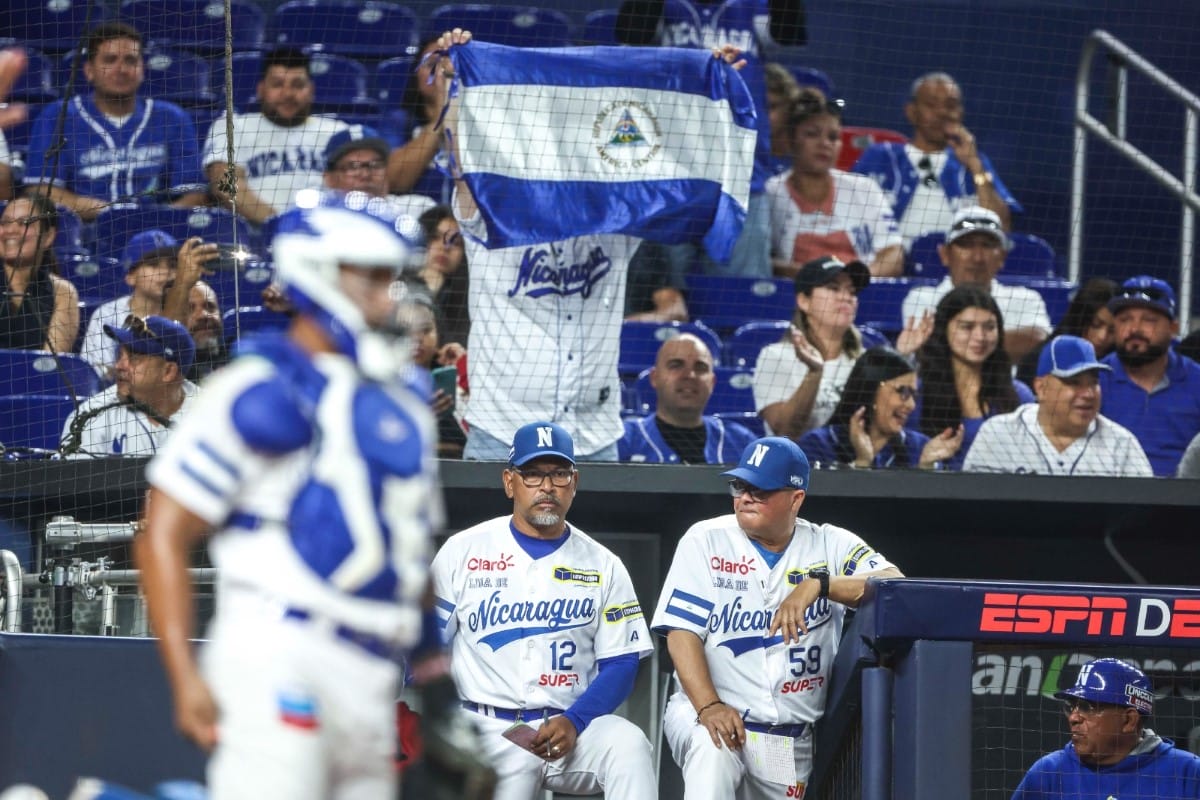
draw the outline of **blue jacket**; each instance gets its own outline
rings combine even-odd
[[[812,465],[830,466],[845,462],[838,454],[839,444],[848,433],[844,425],[829,425],[806,432],[797,442]],[[905,446],[906,454],[903,462],[897,463],[897,453],[891,442],[887,443],[874,458],[872,467],[878,469],[914,467],[918,465],[923,448],[930,438],[920,431],[905,429],[898,434]]]
[[[618,443],[619,460],[623,462],[662,463],[681,464],[679,455],[668,447],[658,427],[655,413],[641,418],[624,420],[624,434]],[[708,464],[737,463],[745,447],[756,438],[748,429],[737,423],[726,423],[718,417],[706,415],[703,420],[706,431],[705,459]]]
[[[1200,797],[1200,757],[1178,749],[1168,740],[1160,740],[1157,746],[1146,752],[1131,755],[1114,765],[1098,768],[1084,765],[1079,759],[1072,744],[1068,744],[1061,750],[1045,755],[1032,766],[1013,794],[1013,800],[1102,800],[1107,797],[1122,800],[1193,800]]]
[[[1101,413],[1113,421],[1127,428],[1137,437],[1150,461],[1156,477],[1173,477],[1187,445],[1200,430],[1200,365],[1172,350],[1168,354],[1166,384],[1149,393],[1132,381],[1114,351],[1101,360],[1113,371],[1100,371]]]

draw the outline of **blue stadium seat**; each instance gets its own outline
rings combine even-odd
[[[762,437],[766,435],[765,424],[763,420],[756,412],[751,411],[749,412],[721,412],[714,415],[720,418],[727,423],[737,423],[747,428],[756,437]]]
[[[270,284],[274,276],[272,263],[256,259],[250,259],[242,264],[239,270],[220,270],[204,278],[218,296],[219,306],[223,309],[256,306],[262,303],[262,293]]]
[[[946,270],[937,252],[937,248],[945,242],[945,234],[941,232],[930,232],[922,235],[913,240],[908,256],[905,270],[906,274],[916,277],[942,279],[946,274]]]
[[[115,258],[98,257],[83,253],[76,253],[65,257],[58,256],[60,272],[77,288],[81,302],[90,307],[129,293],[130,288],[124,281],[126,271],[121,263]],[[87,329],[81,323],[81,330]]]
[[[571,45],[569,20],[566,15],[557,10],[533,7],[520,7],[484,4],[452,4],[439,7],[433,11],[426,27],[434,31],[449,30],[458,27],[471,31],[478,41],[517,47],[565,47]]]
[[[723,362],[727,366],[753,370],[759,353],[765,346],[780,341],[790,327],[790,320],[759,320],[749,322],[738,327],[731,336],[726,337],[724,341]]]
[[[286,315],[272,311],[260,305],[254,305],[228,309],[223,313],[222,318],[224,335],[227,345],[232,346],[239,337],[254,333],[285,330],[290,321]]]
[[[402,56],[381,61],[376,67],[374,79],[374,96],[385,106],[391,108],[398,108],[402,102],[406,89],[416,67],[415,58],[407,56]]]
[[[167,48],[156,48],[147,52],[145,59],[145,80],[144,91],[146,95],[178,104],[186,108],[210,108],[216,105],[218,98],[211,85],[212,70],[209,62],[193,54],[184,51]],[[204,131],[198,131],[198,135],[203,135]]]
[[[724,335],[750,320],[791,319],[795,308],[795,294],[792,282],[784,280],[697,275],[687,276],[687,302],[691,316]]]
[[[19,153],[24,158],[28,151],[33,122],[40,113],[45,104],[29,104],[26,119],[18,125],[5,129],[3,133],[11,153]]]
[[[719,363],[722,349],[721,340],[713,330],[702,323],[624,321],[622,325],[620,337],[620,350],[618,370],[621,375],[635,375],[654,364],[658,350],[662,343],[683,333],[690,333],[699,337],[708,345],[714,360]]]
[[[368,71],[362,63],[354,59],[329,53],[315,53],[311,55],[310,68],[314,84],[315,97],[313,107],[314,113],[335,114],[378,115],[381,106],[368,92]]]
[[[418,43],[418,22],[412,11],[398,4],[376,0],[366,0],[362,2],[339,2],[335,0],[290,0],[277,8],[272,16],[270,40],[275,44],[296,46],[304,49],[365,58],[385,58],[401,53],[414,53]]]
[[[902,311],[903,300],[913,286],[934,284],[938,281],[930,279],[906,278],[873,278],[870,284],[860,292],[856,322],[861,332],[870,327],[892,342],[903,328]],[[868,344],[864,333],[864,344]]]
[[[148,205],[118,204],[105,209],[95,220],[95,232],[94,255],[120,258],[125,244],[130,237],[142,231],[155,228],[165,231],[180,241],[193,236],[200,236],[207,242],[229,245],[239,244],[252,252],[256,252],[257,240],[246,222],[223,209],[205,207],[191,208],[177,208],[161,205]]]
[[[706,414],[755,414],[753,394],[753,373],[749,370],[718,366],[715,370],[714,390],[705,409]],[[649,381],[650,370],[646,369],[639,373],[634,388],[636,399],[635,409],[639,416],[651,413],[656,409],[657,400],[655,392]]]
[[[233,52],[231,62],[233,103],[235,112],[244,113],[258,110],[258,102],[256,92],[261,73],[263,55],[258,51]],[[224,56],[212,59],[212,83],[219,95],[223,95],[225,82],[225,61]]]
[[[81,0],[77,2],[63,2],[59,0],[6,0],[0,7],[0,30],[3,36],[13,38],[29,48],[57,53],[79,47],[86,30],[106,19],[104,3]]]
[[[65,421],[75,407],[72,397],[65,395],[10,395],[0,397],[0,443],[5,451],[23,448],[32,448],[48,450],[57,450]]]
[[[35,50],[26,50],[27,66],[23,74],[19,76],[9,95],[9,99],[16,102],[40,104],[50,102],[59,97],[59,84],[57,80],[57,70],[55,62]]]
[[[1033,289],[1041,295],[1045,303],[1051,324],[1056,324],[1061,320],[1069,305],[1072,293],[1079,287],[1065,279],[1059,278],[1049,279],[1019,275],[1007,275],[1007,269],[998,276],[998,280],[1002,283],[1010,285],[1018,285]]]
[[[72,394],[82,398],[96,393],[100,388],[100,380],[94,368],[80,357],[72,354],[61,354],[55,355],[42,351],[0,349],[0,395],[51,394]]]
[[[615,30],[618,13],[617,9],[600,9],[588,13],[585,18],[583,30],[578,42],[583,45],[619,45]]]
[[[120,17],[138,29],[150,45],[171,46],[195,51],[202,54],[211,55],[225,51],[225,1],[203,0],[126,0],[120,4]],[[229,0],[232,30],[232,47],[236,50],[249,50],[262,48],[264,42],[266,14],[258,5],[250,0]]]
[[[83,222],[75,212],[64,206],[56,206],[58,217],[56,229],[57,233],[52,246],[57,257],[61,257],[73,254],[86,254],[88,249],[84,247],[83,236]]]

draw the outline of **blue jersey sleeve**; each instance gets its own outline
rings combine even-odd
[[[44,107],[32,126],[24,180],[25,185],[33,185],[50,182],[62,183],[66,178],[66,166],[63,159],[52,150],[57,118],[66,101],[57,101]]]
[[[174,196],[205,190],[208,184],[203,177],[200,165],[199,144],[195,127],[190,117],[181,108],[170,106],[171,112],[174,118],[173,133],[169,141],[168,185],[170,193]]]

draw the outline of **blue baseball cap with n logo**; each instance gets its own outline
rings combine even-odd
[[[542,421],[528,424],[518,429],[514,436],[509,455],[509,463],[513,466],[520,466],[536,458],[543,457],[558,457],[575,465],[573,440],[567,431],[559,425],[549,422]]]
[[[807,490],[810,474],[810,465],[803,451],[795,441],[785,437],[765,437],[755,440],[746,447],[736,468],[723,473],[722,475],[741,479],[759,489],[770,490],[787,488]]]

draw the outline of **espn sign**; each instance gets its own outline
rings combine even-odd
[[[1082,594],[1052,594],[988,592],[984,595],[978,630],[987,633],[1006,633],[1026,635],[1061,636],[1069,634],[1103,638],[1200,639],[1200,598],[1175,598],[1170,601],[1154,598],[1129,598],[1114,596]]]

